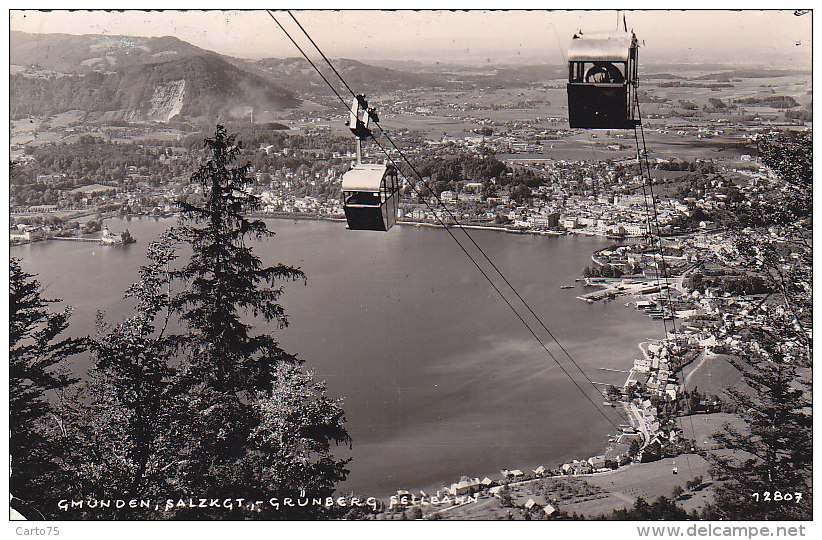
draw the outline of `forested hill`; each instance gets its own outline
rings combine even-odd
[[[198,48],[172,37],[156,38],[135,38],[120,36],[75,36],[56,34],[35,35],[11,32],[10,114],[12,119],[33,115],[51,115],[71,110],[93,113],[101,120],[153,121],[166,122],[178,115],[191,118],[200,117],[221,121],[246,115],[253,106],[255,113],[281,110],[299,105],[300,100],[276,80],[245,62]]]
[[[366,64],[352,59],[338,59],[333,61],[336,68],[352,88],[369,88],[371,92],[418,88],[446,87],[454,84],[442,73],[411,71],[405,71]],[[303,93],[332,93],[324,85],[308,62],[302,58],[265,58],[254,63],[263,72],[284,83],[289,89]]]
[[[11,31],[9,55],[11,65],[34,66],[63,73],[80,73],[103,69],[112,69],[129,65],[164,62],[173,59],[178,59],[205,54],[210,52],[173,37],[145,37],[102,35],[37,34]]]

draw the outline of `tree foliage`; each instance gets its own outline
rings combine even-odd
[[[259,200],[246,189],[251,181],[248,164],[233,166],[242,148],[220,125],[213,136],[204,140],[212,157],[191,177],[207,193],[203,207],[182,202],[180,224],[174,234],[193,251],[187,263],[170,275],[187,284],[170,302],[188,331],[181,337],[186,359],[178,381],[191,420],[184,426],[184,439],[197,442],[184,448],[185,459],[179,470],[180,489],[216,496],[228,493],[252,500],[267,500],[274,493],[298,494],[302,490],[314,496],[330,495],[338,482],[346,477],[345,460],[335,458],[330,452],[332,445],[348,441],[342,410],[336,401],[325,396],[323,384],[313,384],[310,375],[301,371],[297,357],[284,351],[271,333],[254,333],[253,320],[282,329],[288,324],[287,314],[278,301],[284,290],[278,281],[306,279],[301,269],[282,264],[267,266],[253,253],[252,242],[273,236],[263,221],[246,219],[245,214],[259,208]],[[273,518],[320,511],[315,507],[267,512]]]
[[[191,182],[200,184],[208,195],[203,207],[181,202],[181,223],[176,233],[180,240],[191,246],[192,254],[187,264],[172,274],[174,278],[183,280],[190,285],[175,297],[173,305],[190,330],[188,339],[198,350],[190,359],[189,374],[194,381],[212,386],[219,391],[253,393],[257,391],[269,392],[273,381],[273,368],[281,361],[293,363],[297,359],[282,350],[271,334],[252,335],[250,324],[241,318],[244,312],[282,328],[288,325],[288,318],[278,300],[283,291],[282,286],[274,286],[278,280],[305,279],[303,271],[286,265],[265,266],[254,253],[250,241],[268,238],[273,235],[262,220],[250,220],[243,214],[259,209],[260,200],[245,189],[252,181],[247,164],[230,168],[242,149],[221,125],[213,137],[205,140],[212,157],[192,175]]]
[[[810,381],[804,370],[812,364],[812,309],[811,194],[812,182],[811,137],[809,133],[777,136],[760,142],[761,160],[775,173],[766,197],[753,206],[758,226],[739,230],[736,246],[748,269],[764,277],[766,287],[773,292],[771,301],[758,303],[751,314],[757,322],[749,327],[737,364],[750,391],[731,389],[728,393],[732,407],[746,420],[747,430],[737,430],[728,425],[716,438],[726,450],[713,456],[714,476],[720,481],[716,490],[716,503],[710,512],[719,517],[738,519],[809,519],[811,515],[812,425],[808,388]],[[793,501],[773,501],[774,492],[791,494]],[[795,493],[803,494],[798,503]]]
[[[253,251],[254,242],[272,237],[264,222],[244,217],[260,204],[247,188],[251,180],[248,164],[235,166],[241,147],[220,125],[213,136],[205,141],[211,156],[191,178],[203,187],[202,205],[182,201],[179,224],[151,243],[137,282],[125,294],[136,304],[133,315],[112,327],[98,314],[98,335],[91,339],[92,365],[89,378],[66,412],[70,447],[64,458],[72,484],[63,495],[114,500],[147,499],[159,502],[195,499],[246,501],[230,510],[210,506],[118,510],[86,507],[59,514],[62,519],[116,518],[189,519],[263,518],[267,519],[337,517],[337,512],[322,505],[269,505],[268,500],[303,497],[322,499],[333,495],[337,484],[346,478],[348,460],[335,455],[336,445],[350,444],[341,403],[327,394],[325,385],[303,369],[301,360],[281,348],[272,330],[285,328],[289,320],[279,299],[284,290],[280,282],[306,279],[301,269],[282,264],[267,266]],[[51,318],[47,338],[64,330],[66,315]],[[267,503],[254,509],[251,504],[256,501]]]
[[[30,519],[43,519],[54,506],[54,501],[68,485],[64,464],[65,438],[60,428],[61,420],[56,413],[54,402],[59,393],[75,382],[65,369],[66,358],[83,351],[84,340],[62,336],[68,325],[71,308],[66,308],[61,312],[53,313],[48,310],[48,304],[58,301],[44,299],[41,295],[41,286],[34,276],[22,270],[20,259],[10,258],[9,395],[9,420],[10,430],[9,451],[11,459],[10,492],[13,498],[12,506]]]
[[[721,482],[717,490],[716,511],[720,516],[736,519],[806,519],[810,517],[811,499],[810,472],[812,464],[812,420],[808,410],[809,403],[796,374],[796,368],[783,352],[784,347],[774,344],[771,354],[755,354],[746,357],[746,365],[738,364],[747,386],[753,390],[753,394],[737,389],[726,390],[731,401],[747,424],[747,430],[738,430],[729,425],[715,438],[727,452],[711,455],[715,478]],[[764,501],[766,491],[772,495],[776,492],[795,494],[802,493],[801,502],[781,503]]]
[[[112,327],[106,324],[102,313],[98,314],[99,335],[91,340],[92,362],[89,381],[83,387],[83,404],[76,407],[74,418],[76,449],[74,461],[82,479],[83,491],[101,498],[161,499],[173,485],[173,466],[178,458],[180,423],[185,421],[178,404],[180,390],[173,384],[178,371],[175,359],[181,337],[167,333],[171,312],[171,284],[169,268],[176,258],[170,235],[164,235],[148,247],[149,263],[140,269],[140,281],[129,288],[125,295],[136,300],[135,315]],[[107,515],[98,510],[94,517]],[[144,514],[132,512],[133,517]],[[114,516],[117,510],[109,510]]]
[[[282,264],[267,266],[254,254],[253,243],[273,236],[262,221],[244,217],[259,207],[259,200],[246,189],[252,180],[248,165],[235,165],[242,147],[219,125],[214,135],[205,141],[210,157],[191,178],[203,187],[204,199],[201,205],[181,201],[180,225],[169,235],[178,246],[187,246],[192,253],[184,264],[167,266],[166,275],[159,270],[166,259],[157,259],[154,270],[145,270],[143,284],[147,286],[147,303],[155,306],[154,317],[167,308],[178,319],[183,331],[159,348],[162,353],[175,348],[180,365],[171,382],[175,406],[166,409],[174,412],[171,424],[173,454],[165,455],[162,465],[167,484],[178,494],[196,493],[204,497],[240,497],[249,500],[266,500],[277,495],[296,497],[302,491],[316,497],[332,495],[335,485],[347,476],[346,460],[333,457],[331,447],[349,441],[340,404],[325,394],[324,383],[317,383],[299,367],[301,360],[282,349],[271,331],[255,332],[255,323],[282,329],[289,320],[279,300],[284,288],[278,282],[306,279],[301,269]],[[311,506],[303,508],[266,508],[253,516],[276,518],[323,514],[322,508]],[[183,510],[176,513],[181,517],[220,517],[208,510]],[[166,279],[176,288],[166,296],[157,293]],[[162,452],[163,444],[155,435],[155,447]]]
[[[614,511],[608,519],[615,520],[647,521],[652,520],[679,521],[690,518],[688,513],[666,497],[660,496],[654,502],[649,503],[643,498],[637,498],[633,507]]]

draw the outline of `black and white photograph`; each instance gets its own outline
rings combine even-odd
[[[135,529],[155,536],[183,521],[197,529],[174,529],[191,538],[214,538],[243,532],[203,523],[358,521],[357,534],[384,535],[363,521],[551,522],[513,527],[537,538],[588,533],[614,538],[810,536],[813,529],[812,276],[812,9],[776,9],[490,9],[460,5],[460,10],[344,6],[320,9],[273,4],[270,9],[62,10],[9,9],[9,447],[9,525],[11,534],[89,538],[92,522],[162,522],[163,529]],[[461,534],[438,525],[423,534]]]

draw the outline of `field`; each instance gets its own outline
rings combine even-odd
[[[634,464],[615,471],[576,477],[548,478],[510,486],[510,493],[514,507],[505,506],[498,497],[483,497],[477,502],[439,513],[439,517],[446,519],[464,520],[475,519],[524,519],[525,511],[520,508],[531,498],[542,507],[549,503],[558,510],[591,518],[610,514],[615,510],[633,506],[637,497],[641,497],[650,503],[660,496],[670,497],[676,485],[685,489],[685,482],[700,475],[706,483],[710,482],[708,461],[697,455],[682,455],[675,458],[666,458],[652,463]],[[687,511],[704,508],[711,499],[710,490],[704,485],[693,491],[688,491],[676,502]],[[677,475],[672,472],[675,466],[678,471]]]
[[[443,90],[424,88],[401,92],[393,91],[374,96],[371,101],[380,111],[382,123],[389,130],[407,129],[419,133],[428,140],[441,140],[444,136],[460,138],[475,134],[474,130],[484,125],[491,127],[495,133],[528,140],[538,140],[543,146],[543,152],[528,154],[514,154],[513,158],[581,160],[590,161],[633,158],[637,153],[632,131],[581,130],[556,140],[551,138],[557,130],[567,130],[567,99],[564,80],[547,79],[536,84],[497,89]],[[643,102],[642,109],[649,158],[709,159],[716,161],[737,161],[742,154],[755,152],[753,145],[733,147],[745,142],[736,119],[744,114],[755,116],[767,125],[786,125],[785,110],[754,104],[741,104],[735,109],[704,110],[716,98],[731,106],[734,100],[753,97],[790,96],[802,106],[808,106],[812,102],[810,76],[804,73],[780,77],[733,78],[728,88],[659,86],[677,79],[641,78],[639,89],[651,97],[652,102]],[[63,131],[66,127],[83,121],[84,112],[69,111],[49,118],[27,118],[11,121],[10,140],[12,145],[40,145],[63,140],[70,142],[78,136]],[[142,133],[132,133],[123,140],[148,139],[179,140],[180,132],[147,125]],[[339,123],[335,117],[328,122],[333,132],[348,135],[341,108],[335,103],[334,111],[339,111]],[[308,99],[299,107],[303,114],[326,108]],[[683,101],[692,103],[698,110],[688,112],[682,105]],[[689,85],[700,72],[682,73],[691,79],[683,82]],[[270,121],[274,116],[255,115],[255,121]],[[715,81],[704,80],[698,82],[708,84]],[[695,133],[702,128],[706,133]]]
[[[50,118],[50,125],[54,128],[64,128],[81,121],[85,116],[84,111],[75,110],[55,115]]]
[[[740,417],[727,413],[714,413],[710,414],[692,415],[681,420],[681,425],[685,433],[686,437],[693,439],[700,448],[709,449],[716,446],[715,442],[711,440],[711,436],[722,431],[725,424],[729,424],[736,429],[742,432],[746,431],[746,424]]]
[[[811,104],[809,75],[799,74],[790,76],[742,79],[734,79],[730,88],[684,87],[666,87],[659,84],[672,81],[653,79],[641,82],[641,90],[652,96],[653,102],[642,103],[643,122],[649,158],[703,159],[717,161],[738,161],[741,155],[755,153],[755,146],[747,143],[739,130],[740,123],[735,120],[745,115],[756,117],[767,125],[788,125],[784,110],[765,106],[740,104],[735,108],[712,110],[710,100],[717,99],[730,106],[738,99],[779,95],[793,97],[802,107]],[[550,87],[507,88],[495,90],[479,89],[468,91],[413,91],[406,94],[390,93],[377,97],[374,102],[400,102],[417,104],[419,108],[408,112],[384,114],[383,123],[393,129],[406,128],[420,133],[429,140],[438,140],[445,136],[463,138],[482,125],[488,125],[497,133],[517,134],[518,124],[534,133],[552,133],[559,129],[567,129],[567,99],[563,80],[546,81]],[[517,158],[583,160],[625,159],[637,155],[632,131],[583,130],[557,140],[535,136],[544,147],[543,152],[511,156]],[[682,107],[682,102],[691,102],[698,110],[689,111]],[[693,77],[703,73],[691,72],[686,76]],[[700,83],[710,84],[715,81],[705,80]],[[619,149],[607,148],[619,144]]]
[[[156,140],[165,141],[178,141],[182,139],[185,133],[179,130],[173,129],[162,129],[160,130],[155,130],[148,132],[144,135],[132,138],[135,141]]]
[[[706,480],[710,478],[708,471],[709,465],[705,459],[697,455],[682,455],[675,458],[667,458],[651,463],[637,464],[606,474],[590,477],[587,482],[599,487],[609,494],[607,498],[575,504],[569,508],[563,507],[566,511],[591,516],[610,513],[614,510],[632,505],[637,497],[641,497],[650,502],[663,495],[670,498],[675,485],[684,488],[687,481],[698,476]],[[688,511],[702,508],[712,499],[709,490],[701,489],[682,500],[677,501],[678,505]],[[673,475],[674,466],[679,471]]]
[[[679,100],[687,100],[692,102],[700,108],[709,104],[709,98],[717,98],[726,102],[751,97],[761,97],[769,95],[786,95],[792,97],[803,106],[811,103],[811,97],[808,92],[811,88],[810,74],[798,74],[780,77],[765,77],[732,79],[730,88],[667,87],[658,86],[664,79],[654,79],[646,82],[640,81],[640,86],[660,98],[667,98],[671,104],[678,105]],[[767,107],[760,107],[744,106],[751,112],[767,112],[774,113],[778,110]],[[666,109],[665,104],[655,105],[647,105],[648,113],[659,112]],[[715,81],[707,80],[702,82],[711,83]],[[697,74],[688,72],[689,76]]]
[[[46,118],[28,117],[10,121],[10,146],[21,145],[37,146],[60,141],[64,138],[64,128],[76,122],[82,114],[78,111],[71,111]]]
[[[728,355],[710,355],[706,357],[703,355],[684,369],[685,387],[689,390],[696,388],[703,393],[715,394],[726,388],[734,387],[742,381],[742,374],[732,365],[728,361]]]
[[[703,457],[695,454],[687,454],[650,463],[632,464],[611,472],[574,477],[548,478],[511,485],[509,489],[514,507],[506,506],[498,497],[482,496],[478,502],[439,512],[441,518],[461,520],[476,519],[524,519],[526,512],[520,508],[528,499],[532,499],[542,507],[549,503],[559,510],[591,518],[610,514],[615,510],[633,506],[638,496],[651,503],[660,496],[671,498],[676,485],[686,491],[675,503],[687,511],[700,510],[712,501],[710,465]],[[701,449],[710,450],[717,448],[711,436],[722,431],[725,424],[729,424],[741,432],[745,432],[746,426],[743,420],[737,416],[725,412],[684,417],[678,421],[686,437],[693,439]],[[697,477],[703,478],[703,485],[691,490],[686,488],[686,481]]]

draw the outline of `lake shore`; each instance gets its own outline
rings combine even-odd
[[[449,480],[444,478],[439,482],[430,483],[427,485],[410,489],[406,486],[397,489],[397,492],[406,491],[413,493],[418,493],[436,494],[440,499],[445,495],[454,496],[445,491],[451,484],[459,482],[462,476],[481,479],[488,478],[499,483],[507,480],[500,471],[486,471],[482,474],[467,471],[459,476]],[[570,460],[546,460],[538,462],[515,462],[509,464],[504,468],[511,471],[521,470],[527,478],[519,481],[514,479],[510,484],[511,486],[533,482],[541,478],[550,478],[551,475],[540,475],[536,472],[541,466],[547,471],[557,468]],[[574,478],[590,478],[625,471],[634,467],[632,473],[627,473],[631,477],[642,478],[646,476],[646,468],[636,467],[641,464],[629,462],[627,464],[612,470],[608,473],[600,473],[578,474],[567,476]],[[605,434],[607,439],[599,456],[607,454],[613,446],[610,434]],[[627,386],[633,382],[634,371],[632,362],[627,366],[628,374],[623,386]],[[647,359],[647,346],[651,341],[642,341],[636,346]],[[629,409],[622,404],[623,411],[628,414],[631,425],[635,427],[635,421]],[[570,459],[586,460],[593,456],[585,456],[581,455]],[[613,435],[620,437],[615,442],[620,444],[622,435],[618,432]],[[382,497],[385,503],[390,504],[390,497]],[[431,513],[437,513],[446,509],[439,509]],[[568,475],[559,475],[560,479]]]
[[[302,267],[309,276],[309,287],[288,287],[284,299],[292,324],[280,334],[285,350],[295,350],[328,384],[331,394],[342,396],[354,443],[352,473],[339,490],[385,497],[400,488],[441,488],[444,482],[459,481],[459,475],[514,466],[526,470],[598,454],[610,429],[595,413],[580,425],[575,411],[586,405],[539,348],[446,236],[429,233],[430,227],[401,226],[392,234],[355,234],[329,222],[284,218],[270,221],[277,235],[259,248],[264,260],[283,260]],[[624,370],[638,341],[650,334],[645,316],[627,314],[614,303],[588,305],[575,300],[575,290],[560,290],[582,269],[604,240],[573,235],[558,241],[543,241],[528,233],[503,236],[493,230],[477,230],[475,238],[521,290],[589,374],[599,366]],[[138,245],[104,250],[90,243],[42,242],[12,248],[12,254],[23,258],[28,271],[38,274],[52,293],[74,307],[72,334],[93,333],[97,309],[105,310],[108,320],[116,321],[130,312],[122,293],[135,280],[148,243],[176,221],[172,218],[142,219],[113,219],[112,231],[127,226],[139,240]],[[613,373],[603,372],[596,379],[619,385]],[[339,306],[346,306],[346,318],[340,319]],[[361,335],[363,328],[371,328],[368,340]]]

